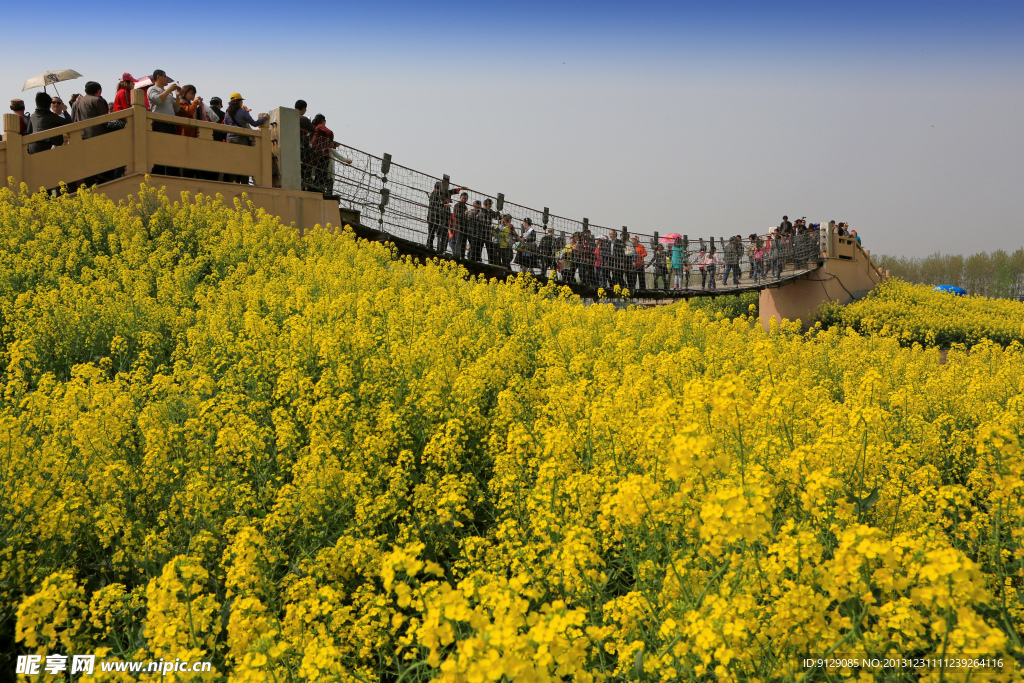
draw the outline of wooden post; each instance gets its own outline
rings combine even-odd
[[[259,178],[254,177],[254,185],[261,187],[272,187],[273,168],[271,131],[266,122],[260,129],[258,138],[259,150]]]
[[[13,189],[17,190],[24,181],[24,147],[20,130],[20,117],[16,114],[10,113],[3,116],[4,139],[7,143],[6,152],[6,162],[7,176],[13,179]],[[0,186],[6,186],[9,178],[1,178]]]
[[[126,166],[126,175],[136,174],[148,174],[151,168],[148,161],[148,134],[150,127],[145,106],[146,92],[139,89],[131,91],[132,116],[128,119],[133,130],[133,144],[134,150],[133,161]]]
[[[820,230],[821,243],[820,248],[821,253],[825,258],[829,258],[834,252],[833,248],[834,230],[834,225],[830,222],[827,227]]]

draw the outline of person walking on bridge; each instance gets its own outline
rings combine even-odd
[[[671,247],[671,261],[673,277],[673,288],[677,290],[683,288],[684,279],[684,268],[687,260],[684,246],[682,238],[677,237]],[[688,277],[688,270],[685,273]],[[688,281],[686,284],[688,288]]]
[[[628,288],[632,291],[643,289],[647,289],[646,280],[646,264],[647,250],[641,243],[638,236],[633,235],[630,239],[634,252],[633,262],[629,266],[628,277],[629,275]]]
[[[723,285],[727,285],[729,276],[731,271],[733,277],[733,285],[739,285],[739,264],[742,251],[742,247],[736,236],[733,236],[725,246],[725,259],[724,257],[725,266],[723,274]]]
[[[669,289],[671,285],[669,268],[670,262],[668,255],[666,253],[664,245],[659,242],[654,246],[652,258],[649,264],[653,269],[652,289]],[[659,288],[659,279],[662,285]]]
[[[484,231],[490,232],[490,224],[480,200],[476,200],[468,213],[469,224],[469,251],[468,260],[476,262],[482,262],[482,251],[484,244]]]
[[[495,257],[493,260],[496,265],[505,268],[511,268],[511,247],[514,234],[511,221],[511,215],[506,214],[501,217],[500,223],[495,227],[494,233]]]
[[[580,234],[577,243],[577,258],[580,280],[583,285],[589,287],[596,287],[596,279],[594,269],[596,242],[588,226]]]
[[[551,272],[557,268],[556,263],[557,241],[555,236],[553,227],[547,227],[544,234],[541,238],[539,244],[541,275],[545,277],[549,277]]]
[[[451,243],[453,255],[458,259],[465,259],[468,245],[470,222],[468,214],[469,209],[467,192],[462,192],[459,197],[459,201],[454,205],[453,215],[454,235]]]
[[[481,227],[480,238],[482,242],[482,247],[487,249],[487,253],[488,263],[497,264],[496,246],[492,221],[496,220],[500,220],[501,216],[499,212],[493,209],[493,200],[487,197],[483,202],[483,219],[481,223]],[[481,251],[480,258],[482,262],[482,251]]]
[[[761,240],[755,236],[755,241],[752,242],[754,251],[751,260],[753,268],[753,274],[752,278],[755,284],[764,280],[766,275],[765,270],[765,247]]]
[[[609,274],[611,279],[608,287],[613,289],[616,284],[625,289],[624,267],[626,263],[624,243],[615,230],[611,230],[609,236],[611,253]]]
[[[611,256],[610,239],[606,236],[600,236],[596,241],[596,245],[594,250],[595,262],[595,273],[596,287],[609,289],[613,286],[610,266]]]
[[[776,228],[770,237],[770,246],[767,259],[768,263],[768,269],[774,279],[779,279],[782,273],[784,254],[783,239],[778,228]]]
[[[428,200],[428,233],[426,245],[428,250],[434,251],[435,235],[437,239],[437,252],[442,254],[447,251],[448,243],[447,233],[451,222],[451,212],[449,208],[451,197],[462,191],[463,187],[451,188],[446,192],[442,191],[442,181],[436,181]]]
[[[535,255],[537,239],[536,232],[531,219],[528,217],[523,219],[520,231],[520,238],[517,250],[517,264],[521,272],[532,272],[535,262]]]
[[[706,260],[706,267],[708,274],[708,290],[716,290],[717,286],[716,279],[716,273],[722,264],[722,259],[717,252],[713,244],[711,250],[708,254]]]

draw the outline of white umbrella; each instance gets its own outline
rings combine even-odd
[[[24,83],[23,92],[31,88],[44,87],[44,91],[48,85],[54,85],[56,90],[56,83],[63,81],[76,79],[83,77],[79,72],[69,69],[46,71],[39,75],[29,79]]]

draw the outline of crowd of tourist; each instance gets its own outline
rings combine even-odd
[[[523,218],[517,227],[511,215],[494,210],[490,199],[469,203],[469,194],[461,187],[445,189],[438,180],[428,198],[428,227],[426,245],[429,250],[463,259],[557,278],[559,282],[611,289],[617,285],[631,290],[681,290],[699,287],[704,290],[714,290],[720,285],[739,285],[743,276],[751,285],[779,279],[786,267],[809,268],[820,256],[820,224],[808,224],[805,217],[792,222],[784,215],[782,222],[763,233],[752,233],[745,239],[740,235],[718,240],[690,240],[680,236],[652,240],[646,246],[637,235],[631,235],[626,228],[595,236],[587,225],[570,235],[548,226],[536,226],[530,218]],[[833,221],[828,225],[839,235],[860,238],[844,224]]]
[[[60,97],[52,96],[45,90],[36,94],[34,99],[35,109],[29,114],[22,99],[11,99],[10,110],[20,117],[20,133],[26,136],[128,109],[131,105],[131,91],[144,88],[146,95],[144,103],[147,110],[170,117],[181,118],[182,122],[153,121],[152,128],[155,132],[192,137],[198,137],[198,129],[188,122],[201,121],[252,130],[263,125],[268,117],[254,118],[240,93],[232,93],[226,108],[218,95],[205,100],[191,84],[182,85],[168,76],[164,70],[158,69],[143,81],[126,72],[120,76],[112,105],[104,98],[102,85],[95,81],[86,81],[83,94],[74,94],[66,106]],[[152,173],[248,183],[248,177],[235,176],[159,166],[154,166]],[[118,119],[84,129],[82,138],[87,139],[125,128],[126,119]],[[29,154],[39,153],[64,144],[68,140],[65,135],[57,134],[52,137],[30,143],[27,150]],[[240,145],[253,145],[251,136],[229,132],[214,131],[213,140]],[[91,179],[97,181],[116,177],[119,171]]]

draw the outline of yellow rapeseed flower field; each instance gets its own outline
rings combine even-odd
[[[121,207],[87,191],[58,199],[0,190],[0,307],[4,377],[0,437],[0,626],[5,677],[16,654],[95,654],[112,659],[212,660],[213,671],[147,679],[358,682],[611,681],[965,680],[980,674],[921,661],[1002,659],[982,680],[1021,680],[1024,562],[1024,456],[1024,347],[971,338],[971,352],[902,346],[899,335],[777,326],[767,335],[747,317],[724,318],[684,304],[639,311],[584,304],[558,287],[473,280],[451,264],[409,264],[378,243],[357,243],[351,232],[315,231],[303,237],[250,206],[185,197],[179,202],[147,188]],[[918,660],[898,670],[806,667],[807,658]],[[916,316],[925,327],[940,313],[922,305]]]
[[[986,338],[1004,346],[1015,341],[1024,343],[1024,302],[1005,299],[990,299],[983,297],[957,297],[946,292],[934,291],[930,285],[913,285],[898,279],[891,279],[881,284],[866,297],[849,305],[829,304],[820,309],[818,317],[824,326],[839,326],[852,328],[863,334],[876,333],[885,336],[894,336],[906,345],[917,343],[927,346],[949,347],[956,343],[970,347]]]

